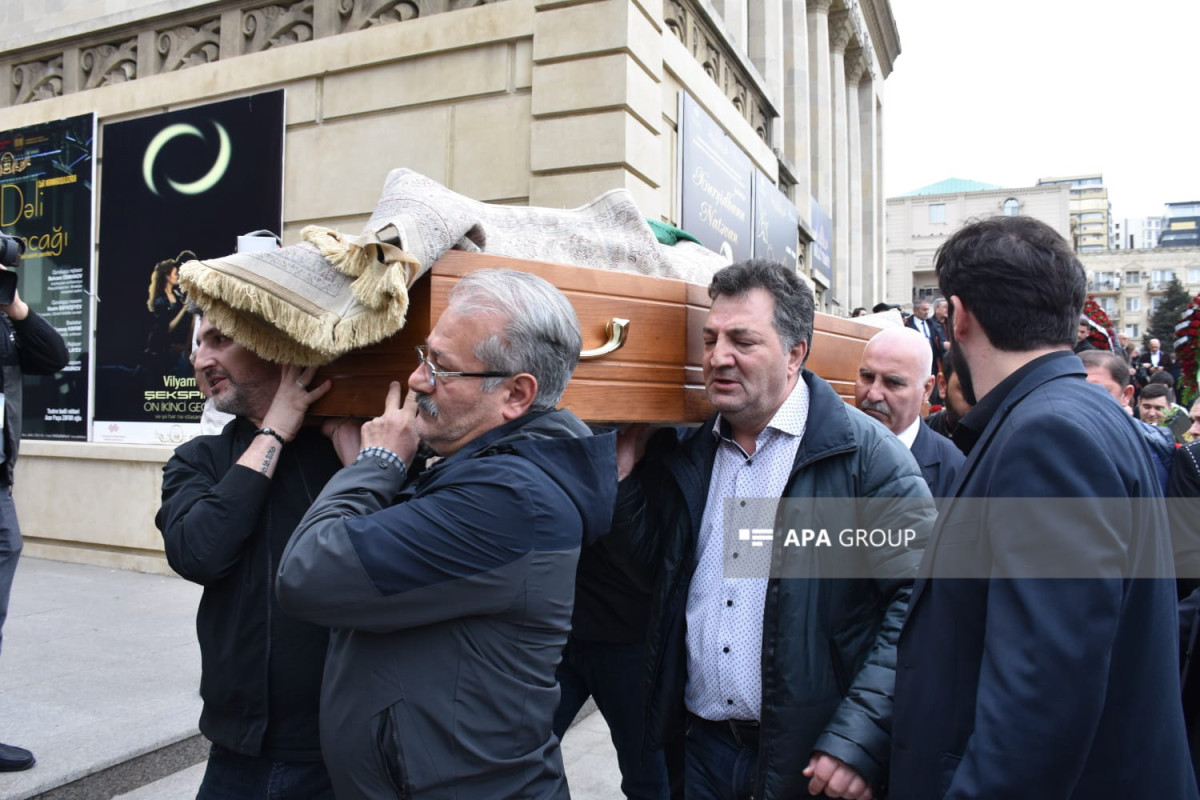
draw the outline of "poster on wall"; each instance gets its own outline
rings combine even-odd
[[[815,198],[810,198],[810,218],[813,231],[813,240],[811,244],[811,262],[813,275],[819,278],[826,287],[833,287],[833,270],[831,252],[833,229],[832,218],[818,202]]]
[[[681,227],[698,238],[705,247],[721,253],[733,262],[751,258],[753,229],[752,200],[754,169],[749,158],[687,92],[680,92],[679,135],[681,166]]]
[[[61,372],[48,376],[26,375],[23,382],[22,433],[23,438],[87,440],[88,363],[90,358],[88,293],[91,277],[95,119],[93,113],[0,132],[0,233],[22,239],[26,245],[17,267],[19,297],[61,333],[69,352],[69,362]]]
[[[280,90],[103,126],[98,259],[97,263],[96,386],[93,441],[176,445],[198,434],[203,400],[189,362],[192,321],[178,283],[177,263],[226,255],[236,250],[238,235],[261,229],[281,233],[284,118],[284,92]]]
[[[753,246],[753,256],[779,262],[793,269],[797,266],[799,259],[798,241],[799,221],[799,211],[787,196],[780,191],[762,171],[756,169],[754,175],[754,209],[755,231]]]

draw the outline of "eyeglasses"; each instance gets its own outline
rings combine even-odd
[[[495,371],[479,372],[448,371],[439,369],[428,359],[426,346],[417,346],[416,349],[421,366],[425,367],[428,373],[430,386],[435,386],[438,379],[465,377],[489,378],[498,377],[513,377],[510,373]]]

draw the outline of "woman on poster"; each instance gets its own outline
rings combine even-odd
[[[153,373],[191,375],[193,370],[188,362],[191,328],[187,313],[185,292],[179,287],[179,264],[196,259],[195,253],[186,249],[174,258],[161,261],[156,264],[151,275],[146,306],[151,315],[151,326],[148,332],[141,365],[147,371]]]

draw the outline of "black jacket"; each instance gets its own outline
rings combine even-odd
[[[22,423],[22,374],[49,375],[61,370],[69,362],[69,354],[61,335],[39,315],[31,310],[25,320],[17,321],[0,312],[0,370],[4,382],[0,388],[4,395],[4,463],[0,470],[0,485],[11,486],[18,453]]]
[[[212,741],[235,752],[287,761],[304,761],[320,759],[318,721],[320,689],[329,631],[283,614],[274,597],[275,574],[284,549],[305,511],[340,465],[331,443],[314,428],[306,428],[282,449],[275,475],[269,479],[254,470],[235,464],[254,436],[252,423],[237,417],[217,436],[201,436],[179,447],[164,468],[162,504],[155,521],[163,536],[168,563],[183,577],[205,587],[196,620],[202,660],[201,696],[205,700],[199,728]]]
[[[773,564],[789,563],[789,557],[808,559],[805,578],[772,578],[768,583],[763,622],[761,739],[755,797],[770,800],[807,796],[808,779],[801,774],[815,749],[847,762],[879,792],[887,774],[896,643],[923,546],[935,516],[928,489],[907,449],[881,425],[845,403],[824,380],[804,370],[810,391],[808,422],[783,496],[790,498],[835,498],[833,503],[800,503],[780,512],[775,531],[823,526],[841,530],[856,504],[836,498],[912,498],[885,502],[892,526],[914,529],[918,535],[912,546],[845,553],[785,553],[780,534],[774,537]],[[621,484],[612,536],[627,543],[629,564],[638,576],[656,582],[648,643],[647,736],[650,747],[659,747],[683,731],[687,659],[685,612],[716,449],[711,420],[678,442],[676,430],[659,432],[636,471]],[[832,558],[853,558],[856,577],[828,578]],[[834,505],[843,512],[836,521],[820,516]]]

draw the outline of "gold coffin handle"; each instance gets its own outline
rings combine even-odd
[[[629,320],[620,318],[612,318],[606,326],[607,341],[600,347],[581,351],[579,356],[581,360],[586,359],[597,358],[613,352],[620,348],[625,342],[629,324]]]

